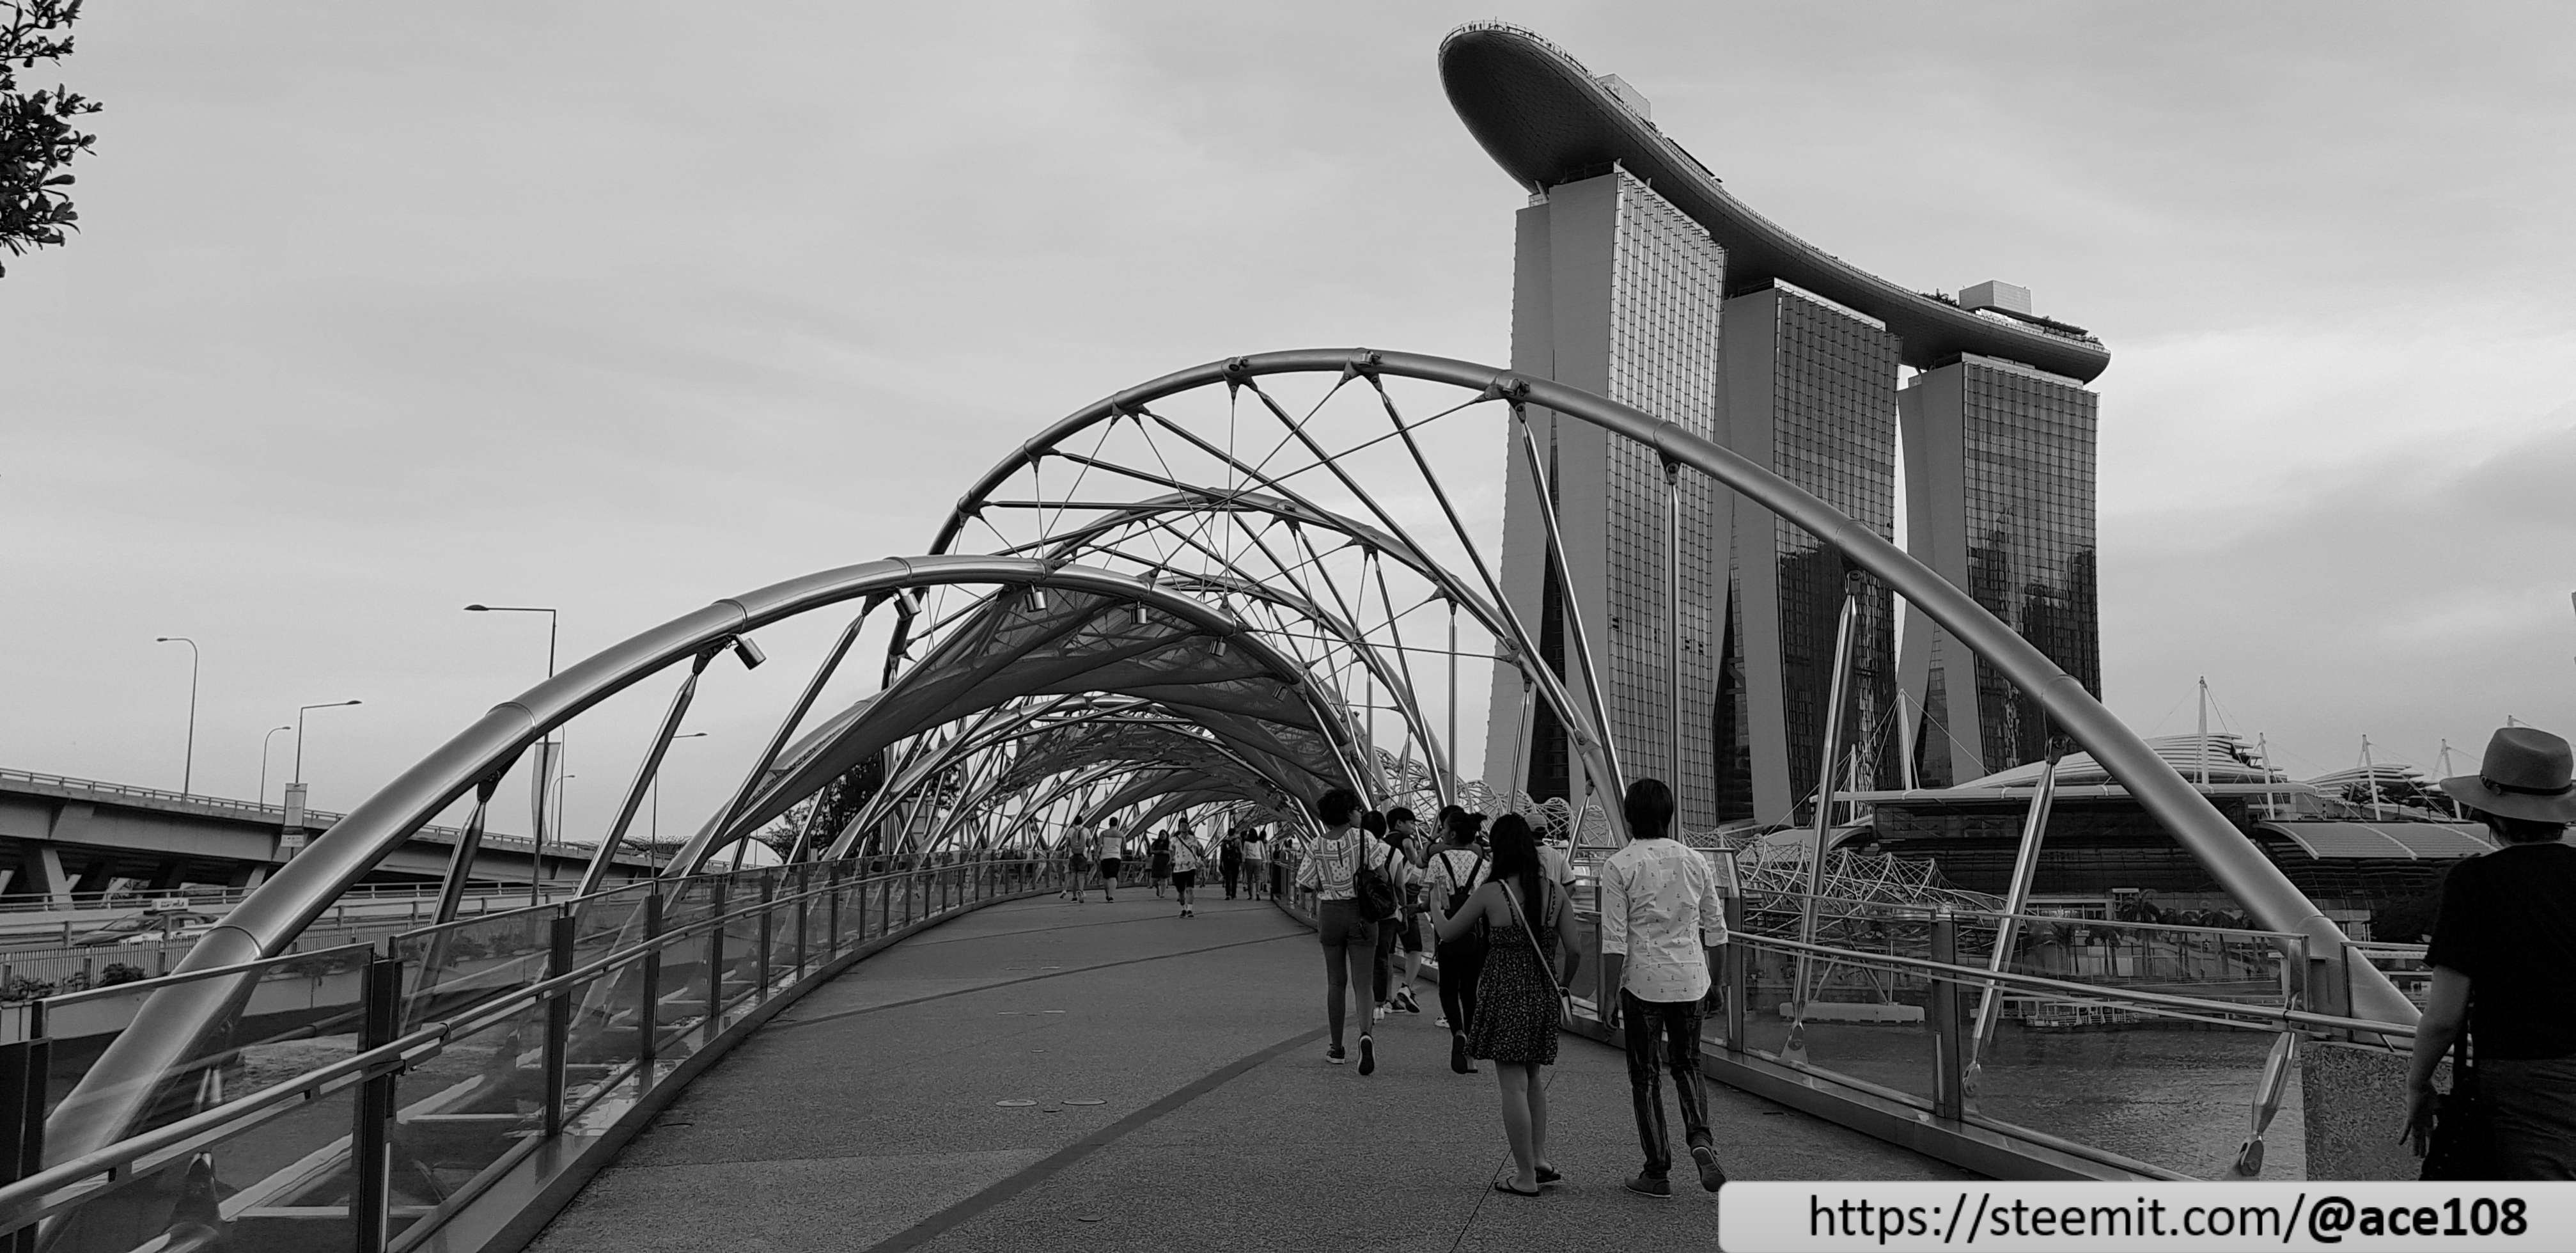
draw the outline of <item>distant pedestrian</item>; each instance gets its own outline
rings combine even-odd
[[[1219,849],[1218,863],[1227,901],[1236,899],[1244,863],[1244,829],[1239,827],[1229,831]]]
[[[1397,969],[1395,954],[1403,921],[1404,892],[1411,877],[1409,864],[1402,859],[1400,850],[1387,841],[1389,826],[1385,815],[1376,810],[1365,810],[1361,815],[1362,831],[1387,851],[1389,858],[1386,874],[1395,896],[1396,911],[1389,917],[1378,921],[1375,961],[1371,974],[1372,1019],[1385,1018],[1400,1007],[1393,997],[1393,973]]]
[[[1670,1145],[1659,1090],[1661,1072],[1669,1070],[1684,1126],[1685,1141],[1704,1189],[1715,1192],[1727,1179],[1714,1151],[1699,1060],[1703,1004],[1713,988],[1718,946],[1728,942],[1718,878],[1705,855],[1671,838],[1676,803],[1668,786],[1657,779],[1639,779],[1627,787],[1623,807],[1632,841],[1608,857],[1599,876],[1602,983],[1614,992],[1605,1008],[1605,1026],[1626,1028],[1625,1047],[1633,1110],[1644,1155],[1643,1170],[1624,1185],[1633,1193],[1669,1200]]]
[[[1148,870],[1150,883],[1156,897],[1162,898],[1173,868],[1173,836],[1167,832],[1155,834],[1148,846]]]
[[[1082,824],[1077,824],[1068,832],[1066,864],[1068,889],[1059,893],[1060,899],[1068,894],[1074,903],[1084,903],[1085,884],[1091,865],[1091,853],[1094,836],[1090,828]]]
[[[2563,841],[2569,824],[2576,821],[2576,757],[2565,738],[2516,725],[2494,732],[2476,775],[2444,779],[2441,788],[2485,823],[2502,847],[2450,867],[2425,961],[2433,969],[2429,995],[2415,1031],[2408,1085],[2410,1112],[2405,1134],[2418,1156],[2424,1153],[2437,1105],[2432,1079],[2438,1063],[2465,1032],[2473,1072],[2489,1113],[2498,1177],[2508,1180],[2576,1180],[2576,1001],[2567,991],[2576,981],[2576,849]]]
[[[1185,829],[1171,841],[1168,853],[1170,878],[1180,905],[1180,918],[1195,918],[1195,891],[1198,875],[1204,862],[1196,840]]]
[[[1326,964],[1326,1007],[1330,1039],[1325,1060],[1338,1066],[1348,1060],[1344,1045],[1346,998],[1359,1017],[1360,1074],[1369,1075],[1377,1068],[1370,999],[1371,968],[1383,968],[1376,958],[1378,925],[1364,916],[1358,896],[1363,869],[1383,872],[1394,860],[1391,849],[1359,830],[1360,799],[1348,788],[1333,788],[1317,799],[1314,809],[1325,833],[1310,842],[1297,871],[1297,887],[1316,890],[1318,933]]]
[[[1429,857],[1424,895],[1434,921],[1464,909],[1473,890],[1486,880],[1488,856],[1476,843],[1485,819],[1452,806],[1444,810],[1446,842]],[[1460,1074],[1478,1073],[1467,1055],[1467,1034],[1475,1012],[1475,989],[1485,961],[1486,938],[1472,927],[1454,940],[1442,939],[1434,947],[1439,969],[1439,994],[1444,1014],[1436,1023],[1452,1032],[1451,1068]]]
[[[1119,828],[1119,819],[1111,817],[1095,838],[1095,861],[1105,902],[1114,902],[1113,890],[1122,868],[1125,854],[1125,835]]]
[[[1418,1015],[1421,1011],[1415,989],[1426,945],[1423,939],[1425,913],[1421,869],[1427,851],[1414,814],[1407,807],[1397,807],[1387,812],[1387,841],[1404,862],[1405,880],[1398,890],[1398,913],[1392,921],[1395,930],[1389,973],[1392,1009]]]
[[[1557,1059],[1562,988],[1575,974],[1581,956],[1568,892],[1545,873],[1529,823],[1516,813],[1498,819],[1491,837],[1492,862],[1487,881],[1472,892],[1465,909],[1445,916],[1437,927],[1442,941],[1456,940],[1481,921],[1487,929],[1488,948],[1468,1037],[1469,1056],[1495,1062],[1505,1131],[1516,1166],[1512,1180],[1494,1182],[1494,1189],[1520,1196],[1538,1196],[1542,1186],[1562,1178],[1548,1160],[1546,1084],[1541,1071]]]

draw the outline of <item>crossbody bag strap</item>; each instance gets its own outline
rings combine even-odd
[[[1506,900],[1520,929],[1524,932],[1541,971],[1550,984],[1553,993],[1560,998],[1568,995],[1567,989],[1558,981],[1554,967],[1538,940],[1537,936],[1509,883],[1504,885]],[[1542,876],[1541,881],[1543,894],[1554,885]]]

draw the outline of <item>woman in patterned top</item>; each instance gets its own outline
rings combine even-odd
[[[1547,1108],[1542,1068],[1553,1064],[1557,1054],[1560,987],[1574,976],[1580,956],[1569,894],[1544,871],[1533,830],[1520,814],[1506,814],[1496,822],[1491,836],[1492,858],[1488,876],[1457,913],[1438,916],[1437,933],[1443,942],[1465,936],[1480,919],[1487,925],[1488,947],[1468,1036],[1468,1055],[1495,1062],[1505,1131],[1517,1168],[1512,1180],[1494,1182],[1494,1189],[1520,1196],[1538,1196],[1541,1186],[1562,1178],[1547,1160]]]

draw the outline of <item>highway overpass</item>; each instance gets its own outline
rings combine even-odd
[[[197,885],[255,886],[293,853],[285,838],[286,812],[283,807],[0,768],[0,901],[49,900],[58,905],[105,892],[120,879],[145,891]],[[369,883],[436,885],[443,877],[460,833],[456,828],[427,826],[374,869]],[[473,883],[528,882],[537,857],[531,840],[487,832],[470,872]],[[578,880],[591,850],[549,843],[544,860],[545,877]],[[620,857],[611,870],[612,879],[645,877],[652,869],[641,853]],[[317,837],[340,818],[336,813],[305,812],[307,839]]]

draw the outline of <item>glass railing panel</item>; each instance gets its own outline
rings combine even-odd
[[[1977,1055],[1976,1091],[1970,1106],[1977,1115],[2108,1151],[2198,1178],[2225,1178],[2252,1126],[2254,1108],[2278,1033],[2262,1027],[2231,1027],[2183,1019],[2108,998],[2080,1003],[2009,996],[1994,1037]],[[2298,1068],[2290,1067],[2267,1135],[2261,1178],[2298,1179],[2306,1177]]]
[[[351,1187],[349,1139],[355,1111],[353,1086],[294,1104],[203,1152],[182,1151],[144,1160],[131,1177],[57,1214],[47,1235],[46,1247],[63,1249],[220,1248],[235,1249],[347,1249],[356,1238],[347,1203]],[[194,1242],[210,1231],[228,1236],[219,1246]]]
[[[533,1004],[487,1026],[450,1039],[438,1053],[402,1073],[396,1083],[395,1122],[390,1132],[392,1204],[396,1213],[416,1213],[445,1202],[494,1165],[518,1143],[542,1134],[546,1083],[544,1065],[544,1016],[542,1006]]]
[[[239,1007],[230,1032],[194,1042],[155,1074],[137,1075],[121,1087],[95,1089],[82,1099],[119,1107],[139,1095],[146,1101],[144,1116],[131,1128],[136,1134],[268,1089],[356,1053],[363,970],[370,954],[364,946],[344,947],[253,962],[223,973],[133,982],[48,998],[42,1003],[51,1062],[45,1085],[48,1114],[53,1112],[132,1026],[149,996],[212,996]],[[60,1164],[62,1143],[47,1144],[46,1164]]]
[[[561,908],[547,907],[471,919],[402,934],[387,941],[390,955],[405,964],[406,994],[400,1024],[405,1032],[426,1023],[452,1017],[493,997],[542,980],[548,973],[552,924]]]

